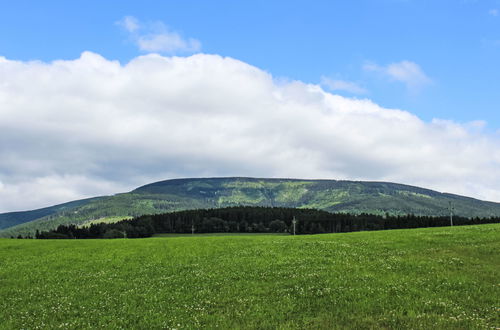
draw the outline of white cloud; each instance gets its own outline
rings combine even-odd
[[[137,41],[140,49],[144,51],[153,52],[160,52],[173,53],[177,51],[190,52],[195,52],[201,49],[201,43],[195,39],[184,40],[179,34],[175,33],[167,32],[159,34],[151,34],[139,37]]]
[[[495,16],[498,16],[499,12],[498,9],[491,9],[488,11],[489,15],[493,16],[497,17]]]
[[[333,79],[326,77],[322,77],[321,80],[321,85],[325,86],[326,87],[332,91],[343,91],[348,92],[354,94],[366,94],[367,90],[357,84],[353,82],[343,80]]]
[[[199,51],[201,48],[201,42],[196,39],[191,38],[185,39],[177,32],[171,30],[164,24],[160,22],[145,24],[140,23],[134,16],[126,16],[121,20],[116,23],[128,32],[132,41],[134,42],[141,51],[171,54],[180,53],[193,53]]]
[[[370,63],[364,65],[364,69],[367,71],[377,72],[391,79],[392,80],[404,83],[410,92],[417,92],[423,87],[427,85],[432,83],[432,81],[423,71],[418,64],[410,61],[400,61],[402,62],[392,63],[386,66],[380,66],[376,64]]]
[[[122,20],[118,21],[117,24],[118,25],[125,29],[127,31],[132,33],[138,30],[139,28],[139,22],[135,17],[131,16],[125,16]]]
[[[500,201],[500,142],[498,136],[483,133],[480,122],[462,124],[437,119],[427,124],[407,111],[385,109],[368,100],[353,99],[327,93],[321,87],[296,81],[278,83],[266,72],[235,59],[200,54],[187,57],[164,57],[152,54],[139,57],[124,65],[87,51],[76,60],[47,63],[0,60],[0,177],[3,187],[0,191],[0,211],[34,208],[84,197],[121,192],[152,181],[176,177],[209,176],[247,176],[384,180],[418,185],[434,189]]]

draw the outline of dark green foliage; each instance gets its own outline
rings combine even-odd
[[[125,231],[121,231],[117,229],[109,229],[101,236],[106,239],[115,238],[125,238],[126,236],[126,235]]]
[[[198,233],[225,233],[232,232],[265,233],[270,232],[281,233],[292,227],[292,221],[294,217],[298,220],[296,234],[311,234],[410,228],[447,226],[451,223],[448,217],[436,217],[408,215],[404,216],[382,216],[370,214],[349,214],[339,213],[335,214],[320,210],[261,207],[230,207],[232,208],[192,210],[161,214],[140,216],[130,220],[125,220],[115,223],[104,224],[106,223],[93,224],[89,227],[78,227],[74,225],[65,226],[61,225],[55,230],[38,233],[36,237],[41,239],[62,238],[120,238],[127,237],[132,238],[149,237],[156,233],[191,233],[193,229]],[[500,223],[500,217],[483,219],[474,218],[454,217],[454,225],[466,225],[492,223]]]
[[[274,220],[269,223],[269,228],[271,232],[275,232],[277,233],[286,231],[288,226],[287,226],[285,222],[281,220]]]

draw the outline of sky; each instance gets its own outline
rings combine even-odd
[[[282,177],[391,181],[500,202],[500,23],[500,0],[413,1],[409,0],[325,1],[106,1],[19,1],[3,3],[0,13],[0,212],[31,209],[81,198],[123,192],[149,182],[180,177],[235,176]]]

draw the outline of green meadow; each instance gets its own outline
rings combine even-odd
[[[0,240],[0,329],[108,328],[113,329],[130,329],[257,328],[261,329],[348,328],[450,328],[500,328],[500,224],[490,225],[300,236],[278,235],[167,236],[144,239],[84,240]]]

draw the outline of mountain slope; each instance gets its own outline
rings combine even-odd
[[[394,183],[326,180],[276,179],[241,178],[202,178],[200,179],[178,179],[157,182],[140,187],[130,192],[97,199],[62,212],[58,212],[0,231],[1,236],[14,236],[32,233],[37,229],[52,229],[58,225],[67,223],[84,224],[89,222],[117,220],[122,217],[200,208],[214,208],[242,205],[291,207],[298,208],[314,208],[334,212],[388,214],[444,215],[448,214],[449,201],[453,203],[455,214],[470,217],[500,216],[500,203],[486,202],[471,198],[456,195],[440,193],[432,190]]]
[[[0,229],[8,228],[17,225],[28,222],[57,213],[61,214],[62,213],[83,205],[87,204],[100,198],[101,197],[95,197],[91,198],[73,201],[48,207],[34,210],[4,213],[0,214]]]

